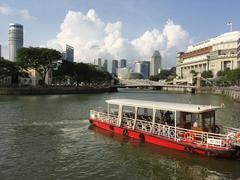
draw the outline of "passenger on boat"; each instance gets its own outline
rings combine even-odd
[[[167,111],[164,116],[165,116],[164,120],[165,118],[165,124],[168,125],[173,125],[173,121],[174,122],[171,118],[171,113],[168,111]]]
[[[194,121],[193,126],[195,128],[199,127],[198,126],[198,125],[197,121]]]

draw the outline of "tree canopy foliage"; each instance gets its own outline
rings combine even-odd
[[[217,75],[220,79],[218,80],[222,82],[220,83],[229,84],[239,84],[240,82],[240,70],[239,68],[237,69],[231,70],[227,69],[224,71],[219,71],[218,70]]]
[[[14,62],[3,59],[5,58],[0,58],[0,77],[3,77],[15,75],[18,71],[18,67]]]
[[[204,71],[201,73],[201,77],[206,78],[212,78],[213,76],[213,75],[212,71]]]
[[[160,73],[154,76],[150,76],[150,80],[156,81],[161,80],[172,80],[176,75],[176,68],[174,67],[173,66],[170,70],[164,69],[161,70]]]
[[[32,69],[36,70],[39,74],[40,75],[42,84],[45,84],[46,75],[53,63],[61,58],[61,53],[58,51],[53,49],[34,47],[30,47],[28,48],[22,48],[17,51],[17,64],[22,68],[26,70]]]
[[[57,84],[67,84],[80,86],[78,85],[98,86],[103,86],[110,85],[111,82],[114,78],[107,72],[101,70],[97,68],[93,65],[83,63],[79,63],[64,61],[62,61],[61,65],[55,70],[53,71],[54,83]]]

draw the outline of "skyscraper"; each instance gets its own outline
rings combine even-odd
[[[151,58],[150,69],[150,74],[151,76],[156,75],[159,73],[160,73],[161,67],[161,56],[159,52],[160,51],[155,51]]]
[[[66,60],[72,62],[74,61],[74,47],[70,46],[71,45],[66,45]]]
[[[23,26],[20,24],[11,23],[10,25],[9,23],[9,42],[8,40],[9,48],[9,60],[14,61],[16,61],[17,51],[18,49],[23,47]]]
[[[94,65],[99,66],[97,67],[101,68],[102,64],[101,58],[97,58],[99,59],[94,59]]]
[[[106,58],[103,62],[102,67],[102,68],[104,71],[108,71],[108,62]]]
[[[144,79],[149,79],[150,63],[149,61],[136,61],[134,64],[134,71],[137,73],[141,73],[144,77]]]
[[[112,72],[113,74],[117,74],[118,64],[118,60],[112,60]]]
[[[121,59],[120,62],[120,67],[118,68],[123,68],[127,67],[127,60],[125,59]]]

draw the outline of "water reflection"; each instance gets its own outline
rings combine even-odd
[[[129,149],[125,149],[126,162],[122,164],[127,166],[127,162],[133,160],[130,165],[134,165],[134,170],[136,170],[143,175],[149,178],[154,179],[164,178],[175,179],[212,179],[232,179],[240,176],[239,168],[240,170],[240,162],[237,160],[233,160],[223,159],[196,155],[157,146],[152,144],[146,143],[142,143],[137,140],[131,138],[127,138],[117,134],[90,125],[89,128],[93,133],[94,131],[96,137],[100,136],[106,141],[112,140],[113,141],[118,141],[122,146],[127,145]],[[122,154],[122,149],[113,152]]]
[[[116,98],[127,98],[188,103],[213,104],[217,105],[223,102],[226,108],[217,112],[217,122],[230,126],[236,127],[240,127],[240,104],[224,97],[211,95],[198,95],[171,93],[152,91],[135,91],[131,92],[124,90],[116,93],[74,95],[34,96],[0,96],[0,175],[1,179],[110,179],[221,179],[234,179],[240,176],[240,162],[231,160],[210,158],[172,150],[149,144],[141,143],[133,139],[126,138],[100,129],[88,129],[89,125],[87,118],[89,114],[89,110],[98,107],[105,107],[105,99]]]

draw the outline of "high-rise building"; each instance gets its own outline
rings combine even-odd
[[[8,42],[9,46],[9,60],[14,61],[16,61],[17,51],[18,49],[23,47],[23,26],[20,24],[11,23],[10,25],[9,23],[9,38]]]
[[[0,46],[0,59],[2,57],[1,54],[1,43]]]
[[[118,60],[112,60],[112,72],[113,74],[117,74],[118,64]]]
[[[159,52],[160,51],[155,51],[151,58],[150,69],[150,74],[151,76],[156,75],[159,73],[160,73],[161,67],[161,56]]]
[[[150,63],[149,61],[136,61],[134,64],[134,71],[137,73],[141,73],[143,75],[144,79],[149,79]]]
[[[127,67],[127,60],[125,59],[121,59],[120,62],[120,67],[118,68],[123,68]]]
[[[108,71],[108,62],[106,58],[103,62],[102,67],[103,72],[104,71]]]
[[[94,65],[99,66],[97,67],[101,68],[102,64],[101,58],[97,58],[99,59],[94,59]]]
[[[66,45],[66,60],[72,62],[74,61],[74,47],[70,46],[71,45]]]

